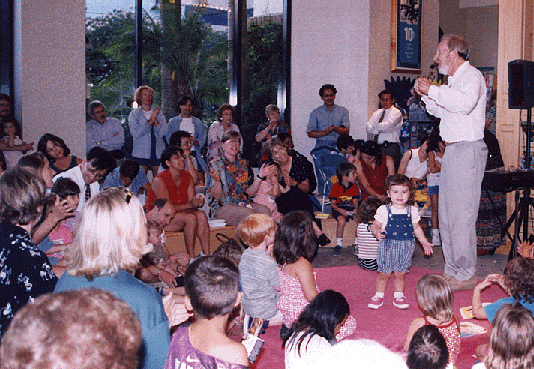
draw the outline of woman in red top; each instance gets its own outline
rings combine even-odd
[[[184,170],[185,166],[185,158],[182,150],[176,146],[170,146],[162,152],[161,159],[162,166],[165,170],[154,178],[151,189],[149,192],[147,203],[149,210],[157,199],[166,199],[171,201],[174,205],[176,214],[169,225],[164,229],[167,231],[179,231],[183,230],[185,242],[188,254],[195,259],[194,247],[197,236],[199,238],[203,254],[208,256],[210,239],[208,220],[206,215],[203,211],[198,209],[203,206],[205,200],[202,194],[195,195],[195,189],[190,174]]]
[[[386,155],[382,155],[380,147],[373,141],[367,141],[362,145],[361,150],[360,160],[356,160],[355,164],[357,171],[358,178],[361,188],[361,199],[362,201],[371,196],[376,197],[382,200],[386,199],[385,179],[389,176],[395,174],[394,166],[394,162],[392,158]]]

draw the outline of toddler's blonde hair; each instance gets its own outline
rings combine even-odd
[[[417,284],[417,295],[418,303],[424,315],[437,320],[449,321],[453,318],[454,298],[449,282],[441,275],[435,274],[427,274],[420,278]]]

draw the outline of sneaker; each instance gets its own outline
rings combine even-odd
[[[353,244],[352,247],[353,254],[356,256],[358,256],[358,246],[357,244]]]
[[[333,248],[333,256],[337,257],[340,256],[341,256],[342,248],[342,247],[338,245]]]
[[[432,244],[435,246],[441,246],[441,241],[439,231],[435,232],[433,230],[432,235]]]
[[[409,308],[409,304],[405,302],[405,296],[401,296],[401,297],[394,298],[393,305],[399,309],[405,309]]]
[[[320,246],[325,246],[331,243],[331,241],[323,232],[318,238],[318,242]]]
[[[368,307],[372,309],[376,309],[380,308],[383,304],[384,297],[379,297],[375,295],[371,298],[371,302],[368,305]]]

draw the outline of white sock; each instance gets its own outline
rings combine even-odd
[[[439,230],[440,229],[432,229],[432,235],[434,236],[438,236],[440,235]]]
[[[342,246],[343,244],[343,238],[336,238],[336,245],[338,246]]]
[[[376,292],[375,295],[376,297],[383,298],[384,296],[384,292]]]
[[[358,239],[356,236],[353,243],[353,245],[357,245],[358,243]]]
[[[398,291],[394,292],[394,298],[399,298],[404,297],[404,296],[403,292],[399,292]]]

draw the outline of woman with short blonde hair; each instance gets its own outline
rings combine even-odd
[[[132,157],[136,161],[143,167],[146,174],[149,168],[156,177],[159,167],[159,158],[165,146],[163,138],[167,133],[168,125],[162,112],[160,107],[155,108],[154,103],[155,92],[150,86],[139,86],[135,92],[134,97],[138,107],[132,110],[128,118],[128,122],[133,139]]]
[[[151,251],[148,247],[146,218],[137,197],[125,188],[110,188],[104,190],[101,196],[96,196],[88,202],[77,223],[76,234],[73,243],[76,246],[69,249],[68,273],[73,276],[84,276],[89,279],[99,276],[116,275],[120,270],[131,271],[135,270],[138,266],[139,261],[143,254]]]
[[[56,285],[55,292],[88,288],[100,288],[113,293],[128,303],[135,312],[141,323],[143,334],[144,354],[141,358],[142,368],[160,368],[164,366],[170,340],[169,323],[160,295],[152,288],[135,278],[130,272],[137,267],[141,256],[152,248],[147,247],[147,230],[146,219],[136,196],[129,189],[113,187],[101,191],[87,202],[76,225],[76,236],[68,252],[67,272],[63,274]]]

